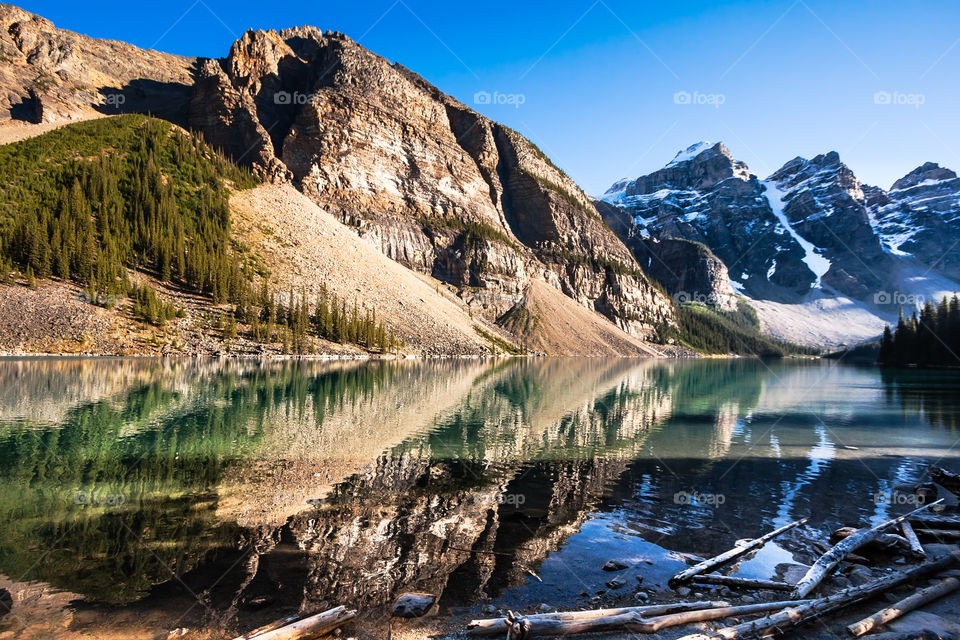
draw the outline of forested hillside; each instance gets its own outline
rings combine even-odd
[[[878,362],[886,366],[960,366],[960,300],[955,293],[952,298],[943,298],[937,306],[931,301],[927,301],[919,314],[915,312],[909,317],[905,317],[902,311],[896,328],[885,327]]]
[[[126,268],[152,272],[162,281],[178,283],[211,297],[215,302],[240,301],[251,280],[251,263],[231,243],[227,185],[245,189],[257,184],[251,174],[224,159],[191,136],[162,121],[132,115],[80,123],[25,141],[0,147],[0,173],[5,187],[0,194],[0,268],[4,277],[14,268],[23,271],[29,279],[53,276],[81,284],[97,295],[131,294]]]

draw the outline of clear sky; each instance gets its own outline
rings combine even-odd
[[[914,2],[875,0],[696,1],[584,0],[459,2],[426,0],[275,2],[239,0],[171,0],[139,3],[21,0],[20,6],[51,19],[58,26],[97,37],[117,39],[178,54],[221,57],[233,40],[248,28],[281,28],[305,23],[343,32],[377,53],[406,66],[470,106],[528,136],[589,193],[600,194],[618,178],[642,175],[667,163],[679,149],[700,140],[721,141],[763,178],[791,158],[836,150],[863,181],[885,187],[924,161],[935,161],[960,171],[960,1]]]

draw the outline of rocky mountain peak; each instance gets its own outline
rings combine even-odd
[[[895,182],[891,188],[892,191],[908,189],[927,182],[938,182],[944,180],[951,180],[957,178],[957,174],[948,168],[942,167],[937,163],[931,162],[926,162]]]
[[[616,183],[602,196],[602,200],[616,204],[628,203],[631,198],[648,195],[665,190],[682,191],[709,189],[726,180],[733,178],[743,181],[749,181],[755,178],[745,163],[735,159],[730,151],[722,142],[715,143],[700,141],[678,152],[675,156],[664,168],[653,173],[633,180],[624,178]]]
[[[839,194],[862,203],[866,197],[861,183],[850,168],[841,161],[839,154],[835,150],[824,154],[820,154],[809,160],[798,156],[791,160],[778,170],[769,176],[767,180],[776,184],[778,188],[786,192],[801,190],[810,190],[824,199],[834,198]]]

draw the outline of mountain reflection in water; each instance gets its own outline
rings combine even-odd
[[[203,596],[192,617],[235,630],[303,608],[345,604],[364,609],[387,603],[401,591],[415,589],[442,594],[442,607],[470,605],[489,597],[522,604],[549,596],[554,604],[575,603],[578,591],[603,586],[600,564],[614,554],[650,563],[643,582],[654,588],[684,562],[670,551],[710,555],[797,518],[811,516],[811,527],[876,522],[898,509],[873,497],[919,475],[927,461],[956,464],[959,375],[952,372],[886,372],[813,362],[764,362],[743,359],[674,361],[570,358],[497,361],[461,360],[350,363],[175,360],[0,360],[0,583],[42,583],[95,603],[159,609]],[[743,574],[764,577],[801,550],[797,532],[767,547],[739,568]]]

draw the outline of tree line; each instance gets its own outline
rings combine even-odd
[[[89,302],[111,307],[124,297],[130,298],[134,317],[160,328],[170,319],[184,316],[184,310],[163,301],[149,284],[133,285],[127,269],[147,273],[159,281],[207,296],[216,305],[228,304],[233,308],[216,323],[227,340],[238,337],[238,322],[248,326],[248,338],[265,343],[281,343],[285,353],[309,353],[313,336],[384,352],[399,349],[400,341],[377,320],[375,310],[362,310],[322,288],[313,305],[289,292],[286,305],[269,288],[269,276],[258,267],[256,259],[234,244],[231,235],[229,203],[230,188],[251,188],[258,183],[254,177],[193,136],[182,134],[168,123],[143,116],[132,115],[74,124],[35,138],[0,147],[0,171],[6,186],[0,194],[0,280],[9,281],[12,270],[19,270],[31,286],[40,278],[55,277],[81,285]]]
[[[234,311],[218,321],[224,338],[230,340],[238,336],[237,321],[247,325],[249,338],[257,342],[270,343],[280,342],[283,353],[309,354],[314,351],[314,337],[342,344],[352,344],[383,353],[396,352],[403,343],[378,320],[375,309],[361,310],[356,300],[350,305],[322,284],[312,304],[304,289],[297,296],[291,288],[285,299],[270,288],[268,281],[264,278],[256,298],[251,300],[241,300]]]
[[[931,301],[927,301],[919,312],[914,311],[909,317],[905,316],[902,309],[896,326],[893,330],[889,325],[885,327],[881,341],[878,363],[885,366],[960,366],[960,300],[955,293],[952,297],[945,297],[936,305]]]
[[[169,124],[138,116],[125,117],[75,125],[33,139],[0,148],[0,175],[4,175],[5,187],[0,199],[0,267],[20,269],[28,279],[54,276],[109,295],[132,293],[125,276],[127,268],[149,272],[162,281],[176,284],[211,297],[215,303],[235,302],[252,277],[231,241],[227,181],[243,188],[257,184],[252,175],[227,161],[197,139],[174,131]]]

